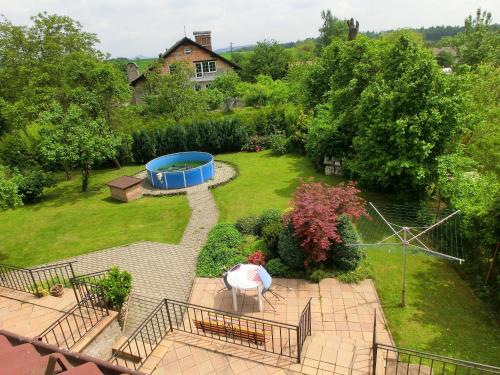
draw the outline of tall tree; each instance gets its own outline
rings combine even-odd
[[[320,36],[319,34],[318,46],[322,48],[328,45],[334,39],[347,40],[349,28],[347,22],[336,17],[332,13],[330,9],[321,11],[321,17],[323,21],[322,25],[319,29]]]
[[[465,20],[464,31],[458,34],[455,39],[455,43],[458,50],[458,58],[460,64],[466,64],[475,67],[482,63],[491,63],[497,65],[500,63],[500,30],[492,26],[492,16],[490,12],[482,11],[478,8],[474,18],[470,14]]]
[[[259,75],[266,75],[271,76],[274,80],[284,78],[288,70],[290,59],[291,58],[289,52],[275,40],[269,40],[259,41],[254,49],[247,58],[245,58],[239,63],[242,68],[240,74],[243,80],[253,82],[255,82]]]
[[[39,121],[41,141],[40,150],[48,161],[61,163],[67,170],[76,165],[82,169],[82,191],[87,191],[88,187],[90,171],[95,164],[111,158],[115,158],[118,140],[111,132],[109,124],[109,117],[112,106],[128,97],[128,88],[116,68],[104,61],[97,59],[92,54],[77,52],[69,55],[60,62],[62,69],[64,88],[55,95]]]
[[[159,63],[146,73],[147,84],[144,98],[146,110],[151,113],[162,115],[168,115],[177,120],[186,117],[193,116],[200,113],[205,109],[204,105],[206,105],[196,90],[191,79],[194,73],[190,66],[183,62],[179,62],[171,65],[169,74],[163,74],[162,67]]]

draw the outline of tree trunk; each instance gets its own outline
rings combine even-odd
[[[493,270],[494,268],[495,262],[498,255],[499,248],[500,244],[499,242],[497,242],[495,252],[494,252],[492,260],[490,264],[489,270],[486,277],[485,284],[488,284]]]
[[[66,176],[67,180],[71,180],[72,178],[71,171],[67,163],[65,162],[64,161],[63,166]]]
[[[89,175],[89,167],[87,162],[84,162],[82,166],[82,192],[86,192],[88,191]]]
[[[114,159],[113,157],[113,161],[115,165],[116,170],[117,169],[121,169],[121,165],[118,159],[115,157]]]

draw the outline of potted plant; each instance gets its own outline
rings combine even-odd
[[[127,271],[123,271],[114,265],[108,272],[105,278],[100,280],[98,283],[99,287],[101,288],[108,303],[108,307],[118,312],[119,312],[119,322],[122,327],[123,325],[128,304],[128,299],[132,285],[132,275]]]
[[[55,297],[61,297],[64,293],[64,286],[61,284],[54,284],[49,290],[50,294]]]

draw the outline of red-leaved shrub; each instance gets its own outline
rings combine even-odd
[[[265,266],[266,262],[265,258],[265,254],[261,251],[255,251],[255,252],[249,255],[247,259],[248,262],[252,264]]]
[[[293,210],[287,214],[286,219],[292,226],[294,235],[299,241],[306,254],[305,263],[312,262],[321,262],[326,260],[328,251],[333,241],[341,244],[342,240],[337,231],[338,217],[343,214],[352,219],[357,219],[363,216],[368,216],[365,206],[365,200],[358,196],[359,190],[354,182],[332,186],[316,182],[302,182],[294,193],[293,200]]]

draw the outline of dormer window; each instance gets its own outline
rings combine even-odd
[[[191,49],[189,48],[185,48],[184,50],[184,54],[186,55],[190,55],[191,53]]]

